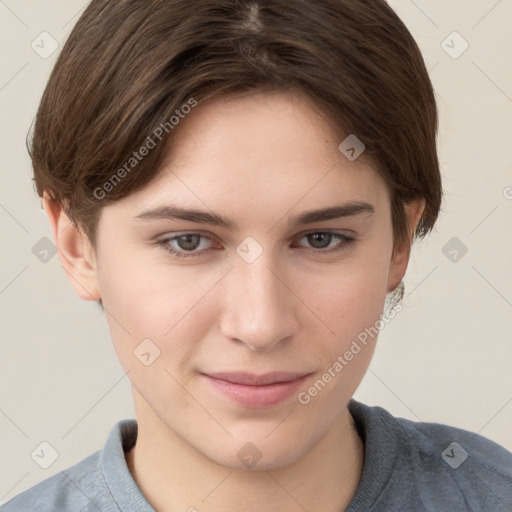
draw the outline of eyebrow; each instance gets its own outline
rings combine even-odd
[[[233,221],[222,215],[201,210],[193,209],[187,209],[174,206],[163,206],[143,211],[134,217],[135,220],[181,220],[221,227],[234,231],[238,229],[238,225]],[[312,210],[304,212],[297,216],[290,219],[289,223],[290,227],[297,227],[301,225],[310,223],[355,216],[365,213],[373,214],[375,211],[372,205],[363,201],[354,201],[321,209]]]

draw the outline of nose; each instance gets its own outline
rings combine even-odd
[[[269,350],[291,338],[297,333],[298,327],[297,313],[296,308],[300,307],[300,302],[295,296],[282,271],[264,253],[254,262],[249,264],[241,259],[235,263],[235,267],[228,275],[224,281],[223,292],[224,296],[221,320],[221,329],[226,338],[244,344],[252,350]]]

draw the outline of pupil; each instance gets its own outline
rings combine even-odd
[[[179,238],[179,244],[182,249],[187,250],[193,250],[196,248],[197,244],[197,240],[198,236],[196,235],[184,235]],[[193,242],[194,238],[195,240],[196,243]]]
[[[323,248],[329,245],[331,235],[327,233],[316,233],[318,234],[309,235],[313,237],[313,242],[314,240],[313,246],[317,247],[318,248]],[[317,242],[320,241],[320,246],[315,246],[316,241]],[[324,238],[325,243],[321,243],[322,242],[321,238]]]

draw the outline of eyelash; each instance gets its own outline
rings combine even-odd
[[[179,258],[186,258],[199,256],[206,250],[190,252],[181,252],[176,250],[169,246],[169,243],[186,236],[198,236],[202,239],[212,240],[208,237],[198,233],[184,233],[179,235],[167,238],[157,241],[157,245],[161,246],[165,251]],[[326,231],[314,231],[302,235],[299,239],[312,235],[319,234],[330,235],[337,239],[342,240],[344,243],[333,248],[329,249],[311,249],[311,252],[319,254],[330,254],[348,249],[349,246],[354,243],[357,239],[343,234]]]

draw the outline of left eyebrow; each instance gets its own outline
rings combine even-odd
[[[181,208],[174,206],[164,206],[144,211],[134,217],[135,220],[182,220],[196,223],[212,225],[225,228],[231,231],[236,231],[238,227],[237,223],[221,215],[202,210]],[[354,201],[321,209],[307,211],[289,220],[289,227],[296,227],[306,224],[347,217],[351,217],[365,213],[373,214],[375,211],[372,205],[363,201]]]
[[[304,212],[298,216],[291,219],[289,223],[291,227],[296,227],[305,224],[335,219],[360,215],[364,213],[374,214],[375,210],[371,204],[363,201],[354,201],[322,209]]]

